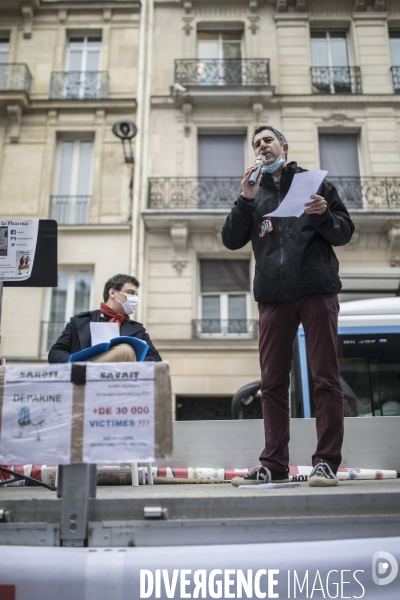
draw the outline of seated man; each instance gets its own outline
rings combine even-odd
[[[128,319],[134,313],[139,302],[137,294],[139,283],[135,277],[119,274],[114,276],[106,282],[103,293],[104,301],[100,305],[100,310],[83,312],[71,318],[61,335],[50,350],[48,358],[49,363],[67,363],[70,355],[92,346],[90,327],[90,322],[118,322],[121,336],[132,336],[144,341],[150,346],[144,361],[161,361],[162,359],[152,343],[142,324]],[[129,344],[118,344],[106,352],[91,359],[94,362],[134,362],[136,358],[134,351]]]

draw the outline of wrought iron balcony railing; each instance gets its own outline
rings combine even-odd
[[[311,67],[312,89],[313,93],[324,94],[362,94],[361,77],[360,67]]]
[[[170,209],[174,208],[191,209],[224,208],[230,209],[241,192],[241,177],[235,178],[209,178],[205,177],[195,178],[181,178],[149,178],[149,186],[148,207],[152,209]]]
[[[51,77],[49,95],[49,99],[79,99],[83,100],[98,99],[104,99],[108,97],[108,73],[99,71],[71,71],[67,72],[52,72]]]
[[[175,82],[185,86],[263,86],[270,85],[270,78],[269,59],[179,59],[175,61]]]
[[[65,321],[42,321],[40,353],[42,355],[47,354],[50,349],[55,342],[61,334],[65,327],[66,323]]]
[[[335,185],[342,200],[348,209],[400,209],[400,177],[328,177],[328,179]]]
[[[242,178],[180,178],[149,178],[148,209],[223,209],[230,210],[241,191],[240,182]],[[328,175],[328,179],[335,185],[343,201],[348,209],[400,209],[400,177],[337,177]]]
[[[85,224],[89,223],[89,214],[90,210],[91,196],[51,196],[51,218],[56,220],[58,224]]]
[[[23,63],[9,63],[5,64],[0,64],[0,92],[5,91],[25,91],[29,96],[32,80],[32,76],[27,65]]]
[[[242,337],[254,339],[258,337],[258,320],[234,319],[225,320],[213,319],[192,320],[192,338],[207,337]]]
[[[391,67],[393,80],[394,88],[395,93],[400,93],[400,66],[393,66]]]

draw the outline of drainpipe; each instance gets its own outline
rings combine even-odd
[[[142,173],[140,199],[140,209],[138,212],[138,227],[139,231],[138,250],[138,280],[143,283],[142,290],[142,294],[145,299],[146,291],[145,257],[145,236],[146,238],[145,225],[141,213],[147,206],[149,159],[149,145],[151,104],[153,55],[154,8],[154,0],[148,0],[148,19],[146,57],[146,68],[144,98],[144,114],[142,152],[143,156],[142,161]],[[142,321],[146,321],[146,311],[147,302],[142,302],[141,307],[140,317]]]
[[[138,276],[138,236],[141,217],[140,214],[140,200],[141,180],[143,156],[143,139],[144,119],[145,97],[145,55],[147,24],[147,8],[148,0],[141,0],[138,67],[137,94],[137,107],[136,122],[138,129],[138,133],[135,142],[135,157],[134,176],[132,206],[131,240],[130,259],[130,275]]]

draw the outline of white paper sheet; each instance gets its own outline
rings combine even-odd
[[[263,216],[266,217],[300,217],[303,213],[305,208],[305,204],[312,201],[311,196],[316,194],[323,180],[329,171],[319,170],[314,170],[301,173],[294,174],[293,180],[287,195],[276,210]]]
[[[141,363],[87,363],[86,377],[84,421],[83,461],[91,463],[135,462],[150,462],[154,461],[155,443],[155,404],[154,363],[145,362]]]
[[[118,323],[101,322],[91,322],[90,327],[92,346],[101,343],[108,342],[112,339],[120,335]]]
[[[71,425],[73,396],[73,385],[71,381],[71,363],[52,365],[11,365],[6,367],[0,440],[0,460],[2,464],[20,464],[29,463],[46,464],[51,463],[66,464],[70,462]]]

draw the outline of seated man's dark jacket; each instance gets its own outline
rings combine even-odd
[[[90,322],[99,322],[100,311],[98,310],[81,313],[71,318],[61,335],[52,347],[49,353],[48,358],[49,363],[67,363],[70,355],[91,346]],[[149,350],[144,361],[153,361],[157,362],[162,360],[159,354],[152,343],[150,338],[142,324],[129,320],[122,323],[120,331],[120,336],[130,336],[135,337],[144,341],[149,345]]]
[[[273,231],[263,232],[260,226],[265,219],[264,215],[275,210],[287,194],[295,174],[306,171],[293,162],[283,167],[279,190],[275,185],[270,174],[263,174],[259,190],[253,202],[249,202],[239,197],[226,220],[222,233],[222,239],[225,246],[231,250],[242,248],[251,240],[256,262],[254,282],[253,287],[255,300],[262,304],[299,298],[309,293],[337,293],[342,289],[339,277],[339,264],[332,247],[344,245],[350,241],[354,230],[354,225],[333,184],[327,181],[323,182],[317,193],[328,202],[328,208],[323,215],[309,215],[304,213],[299,217],[272,217]]]

